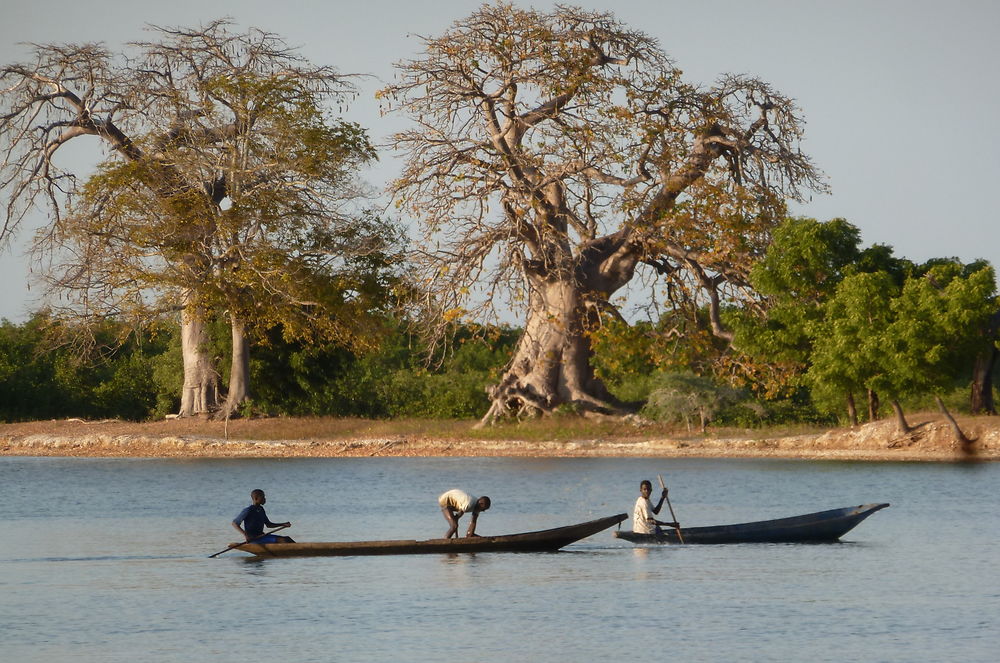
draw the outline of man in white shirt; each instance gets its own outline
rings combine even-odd
[[[656,534],[660,533],[658,525],[676,528],[679,523],[659,521],[654,518],[659,512],[669,492],[664,486],[659,501],[655,507],[651,504],[650,499],[652,488],[651,481],[643,480],[640,485],[640,495],[636,501],[633,514],[633,532],[647,534]]]
[[[489,509],[492,502],[488,496],[474,497],[459,489],[452,489],[439,496],[438,501],[444,516],[449,525],[449,529],[444,538],[457,537],[458,521],[466,512],[471,512],[471,519],[467,531],[466,537],[477,536],[475,530],[479,513]]]

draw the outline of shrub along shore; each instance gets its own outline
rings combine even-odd
[[[913,433],[899,434],[893,421],[885,420],[850,428],[815,430],[770,429],[750,430],[711,430],[705,435],[628,421],[594,422],[574,418],[552,419],[478,429],[470,421],[418,420],[375,420],[328,418],[271,418],[234,420],[223,422],[192,419],[145,422],[62,420],[0,424],[0,456],[146,457],[360,457],[364,456],[565,457],[743,457],[886,461],[959,461],[1000,460],[1000,417],[963,417],[957,421],[974,444],[964,448],[956,439],[952,428],[937,414],[915,415]]]

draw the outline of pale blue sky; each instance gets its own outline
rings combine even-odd
[[[798,102],[807,121],[805,149],[828,176],[832,191],[792,210],[824,220],[842,215],[861,229],[864,244],[890,243],[898,255],[917,261],[954,255],[967,262],[980,257],[1000,266],[1000,232],[994,195],[1000,175],[1000,39],[1000,4],[990,0],[652,0],[581,2],[571,4],[614,11],[620,20],[659,39],[663,47],[692,81],[707,83],[726,72],[755,74]],[[370,74],[377,78],[361,81],[361,96],[347,116],[367,127],[377,141],[400,127],[400,118],[381,118],[372,97],[381,80],[391,80],[393,62],[415,56],[421,44],[413,35],[435,36],[480,4],[472,1],[324,0],[178,0],[150,2],[139,0],[0,0],[0,62],[27,60],[29,48],[17,42],[104,42],[113,49],[128,41],[148,38],[145,25],[191,26],[229,15],[241,27],[258,27],[281,35],[313,62],[336,66],[341,72]],[[20,254],[31,228],[26,226],[13,249],[0,253],[0,316],[20,323],[36,305],[26,286],[28,266]],[[367,177],[378,185],[393,177],[397,163],[386,153],[380,166]],[[517,2],[542,9],[554,2]]]

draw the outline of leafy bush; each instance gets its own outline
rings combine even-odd
[[[5,321],[0,326],[0,421],[16,421],[76,417],[93,419],[106,418],[143,419],[149,417],[155,406],[158,391],[154,379],[154,357],[164,351],[163,344],[149,335],[139,340],[132,336],[124,345],[117,342],[123,330],[115,324],[106,324],[94,330],[95,352],[80,356],[69,346],[53,346],[51,340],[60,331],[59,326],[42,313],[22,325],[17,326]]]
[[[641,414],[650,419],[667,422],[683,422],[691,431],[693,419],[698,419],[700,426],[700,431],[704,431],[707,425],[724,406],[736,402],[740,397],[739,393],[730,387],[719,385],[710,379],[688,373],[667,373],[658,375],[654,378],[652,390]]]
[[[497,379],[501,368],[507,362],[516,337],[516,330],[489,329],[484,339],[476,335],[481,329],[457,327],[451,351],[441,354],[432,366],[425,365],[426,349],[398,325],[374,352],[366,354],[356,354],[334,345],[308,345],[285,341],[278,330],[272,330],[265,344],[254,351],[251,360],[251,388],[254,412],[290,416],[324,415],[372,418],[408,417],[427,418],[467,418],[480,416],[489,407],[485,392],[486,385]]]

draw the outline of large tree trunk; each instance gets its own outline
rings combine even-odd
[[[178,416],[183,417],[210,414],[218,408],[218,375],[213,366],[211,358],[206,350],[207,340],[203,316],[190,304],[182,314],[181,327],[181,342],[183,362],[184,381],[181,397],[181,404]]]
[[[957,422],[946,407],[940,396],[935,395],[935,400],[942,414],[951,427],[956,438],[960,445],[960,449],[967,454],[972,452],[973,445],[976,440],[965,435]]]
[[[852,427],[858,425],[858,414],[853,392],[847,392],[846,398],[849,420]]]
[[[902,408],[897,399],[893,398],[890,402],[895,413],[899,434],[907,434],[913,431],[915,429],[909,425],[905,418]]]
[[[247,341],[245,327],[242,321],[234,317],[231,321],[232,345],[231,365],[228,389],[226,400],[215,418],[220,419],[228,419],[237,411],[239,407],[249,396],[249,345]]]
[[[1000,310],[991,316],[985,332],[989,346],[976,356],[973,371],[971,391],[970,410],[972,414],[985,414],[996,415],[993,393],[993,370],[1000,352],[996,345],[1000,331]]]
[[[878,395],[874,390],[868,389],[867,391],[868,413],[868,418],[869,422],[873,422],[879,419],[880,404]]]
[[[971,392],[970,409],[972,414],[988,414],[993,415],[997,414],[994,401],[993,390],[993,371],[999,350],[994,345],[990,350],[980,353],[976,357],[973,369]]]
[[[503,417],[548,414],[561,405],[571,404],[584,413],[616,413],[620,411],[601,381],[595,377],[591,364],[592,348],[586,333],[586,309],[579,286],[571,281],[548,280],[535,282],[529,298],[529,309],[525,329],[517,345],[512,359],[498,384],[488,390],[492,403],[481,424],[491,423]]]

